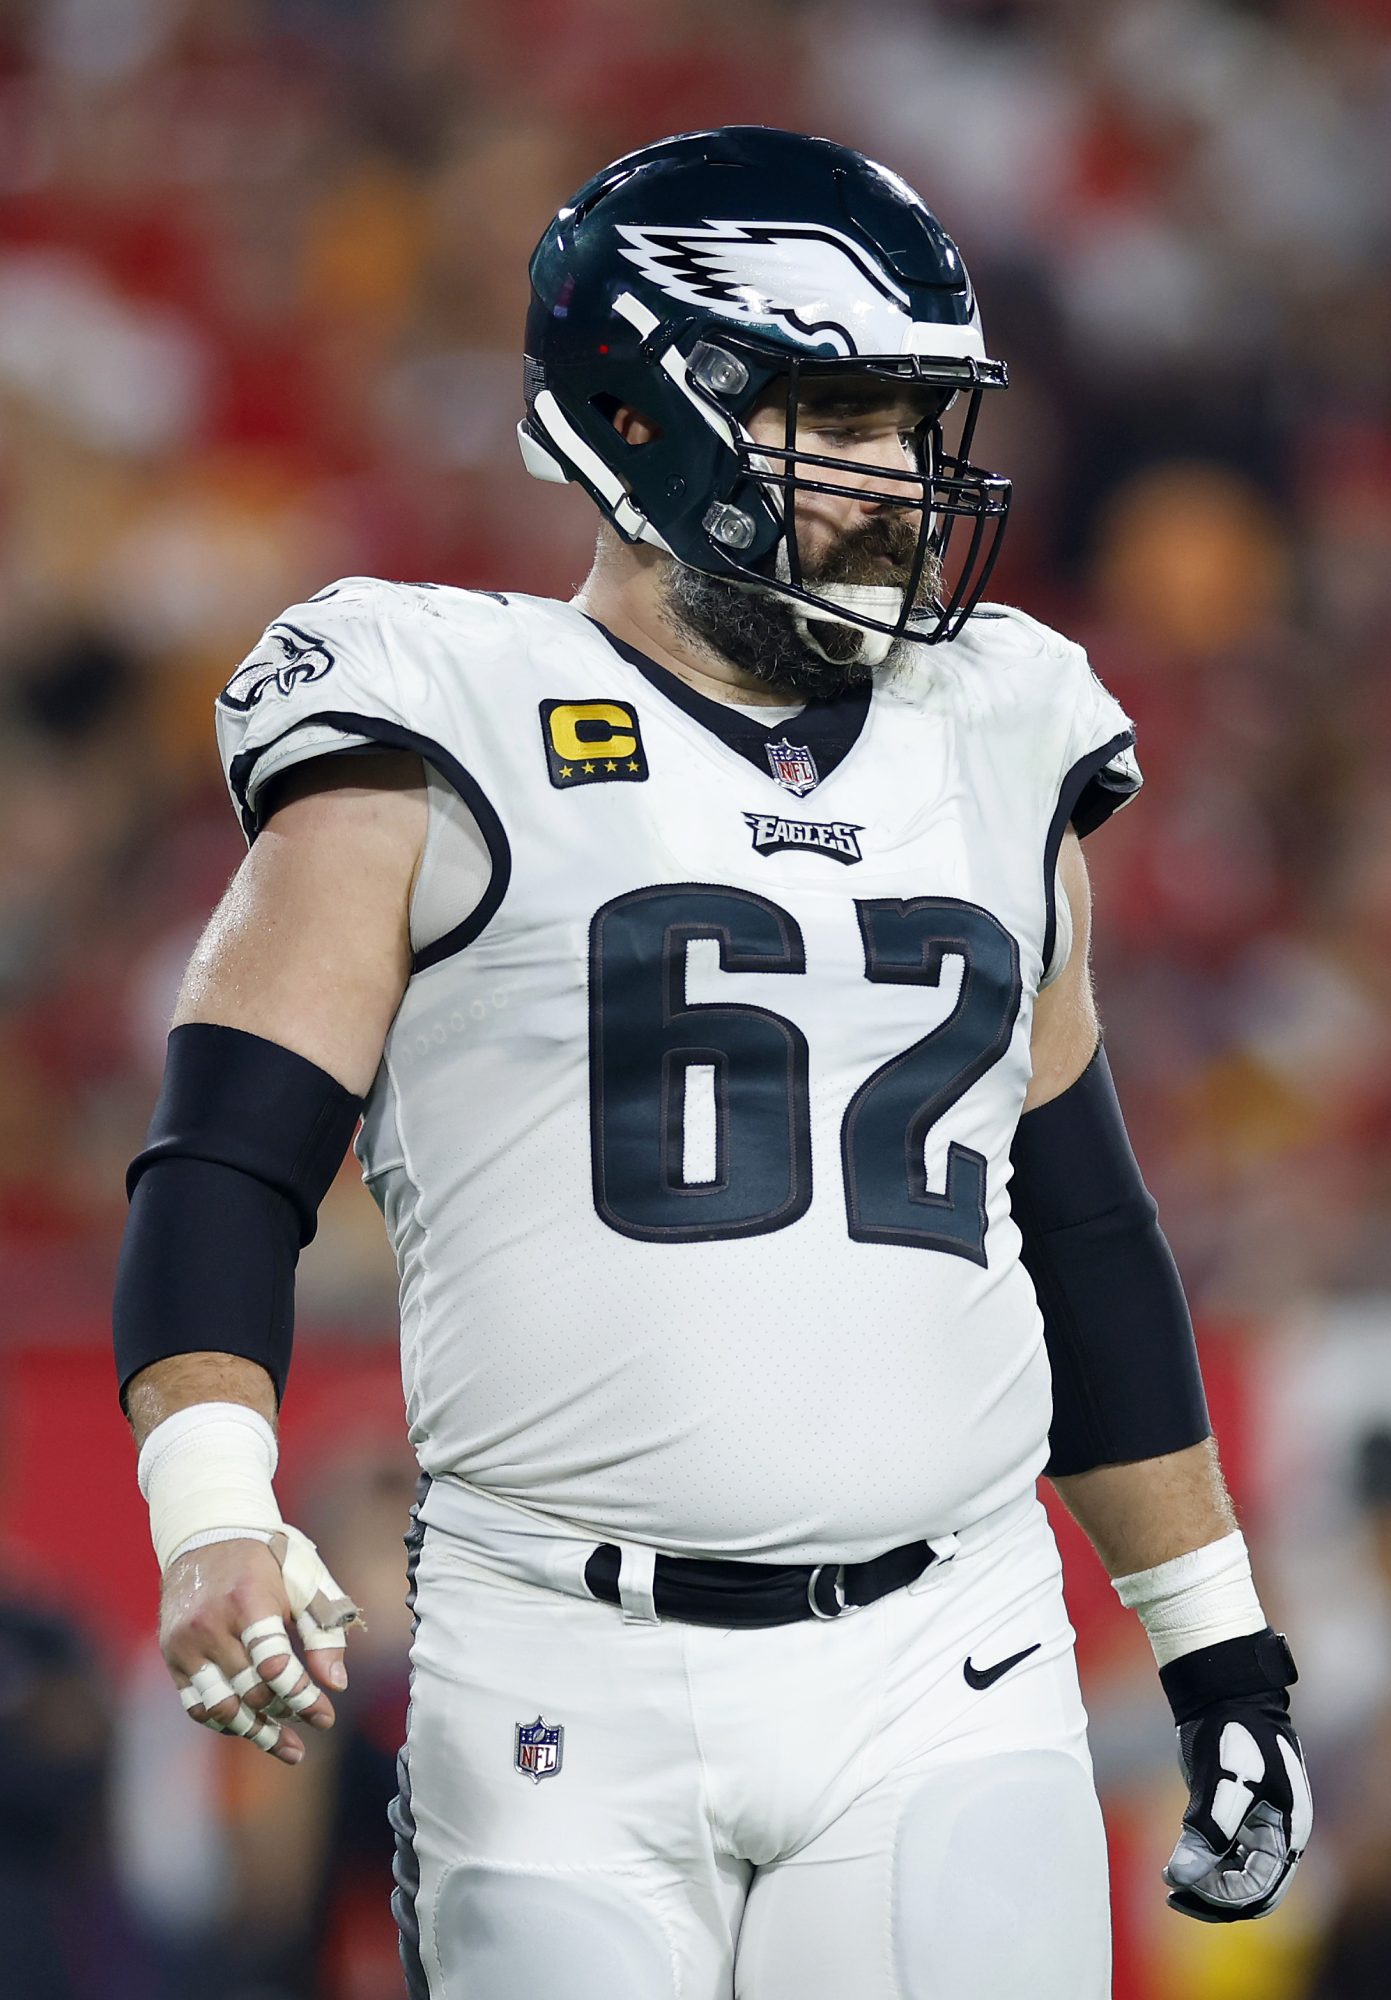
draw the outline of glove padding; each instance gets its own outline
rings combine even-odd
[[[1217,1924],[1266,1916],[1285,1895],[1313,1827],[1312,1797],[1300,1745],[1291,1721],[1285,1684],[1298,1676],[1282,1636],[1268,1631],[1229,1641],[1171,1663],[1160,1673],[1178,1721],[1179,1762],[1191,1794],[1182,1833],[1164,1872],[1171,1907],[1198,1920]]]

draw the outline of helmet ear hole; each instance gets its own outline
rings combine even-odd
[[[651,419],[613,394],[606,392],[590,397],[590,404],[615,430],[626,446],[637,449],[661,437],[661,427]]]

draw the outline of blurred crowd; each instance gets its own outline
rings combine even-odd
[[[881,156],[917,185],[962,244],[1013,388],[987,408],[976,456],[1015,479],[1015,509],[992,591],[1076,635],[1137,721],[1147,792],[1094,842],[1100,997],[1132,1131],[1190,1288],[1273,1594],[1315,1662],[1307,1697],[1327,1732],[1310,1750],[1324,1843],[1288,1918],[1212,1934],[1151,1915],[1176,1792],[1162,1710],[1084,1572],[1076,1610],[1118,1857],[1119,2000],[1186,1991],[1215,2000],[1362,2000],[1391,1980],[1391,1811],[1366,1777],[1391,1759],[1391,1330],[1391,677],[1391,0],[316,0],[11,0],[0,8],[0,1285],[14,1340],[101,1354],[125,1172],[156,1091],[167,1014],[187,950],[243,850],[213,754],[211,700],[271,616],[342,573],[569,594],[584,573],[594,520],[583,498],[527,481],[515,452],[527,254],[554,206],[604,160],[666,132],[737,120],[812,129]],[[376,1213],[346,1169],[303,1271],[304,1342],[390,1341],[395,1292]],[[398,1990],[368,1947],[333,1955],[318,1945],[228,1978],[227,1993],[375,2000]],[[256,1891],[211,1897],[184,1848],[183,1946],[196,1953]],[[0,1659],[56,1656],[83,1674],[75,1636],[25,1624],[20,1592]],[[126,1851],[124,1924],[168,1932],[169,1911]],[[113,1717],[109,1759],[128,1758],[148,1689]],[[0,1747],[12,1723],[17,1670],[0,1678]],[[93,1775],[70,1793],[89,1845]],[[75,1966],[79,2000],[121,1988]]]

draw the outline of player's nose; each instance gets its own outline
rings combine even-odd
[[[899,437],[868,441],[857,455],[859,462],[852,482],[860,489],[855,497],[845,503],[852,515],[859,519],[890,512],[910,518],[920,508],[921,492],[916,483],[919,468],[910,442]]]

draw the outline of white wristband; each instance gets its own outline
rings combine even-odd
[[[137,1462],[139,1486],[150,1507],[152,1539],[162,1573],[179,1554],[218,1540],[246,1537],[269,1542],[284,1526],[271,1483],[279,1458],[274,1432],[264,1418],[247,1406],[230,1402],[210,1402],[187,1407],[163,1421],[146,1438]]]
[[[1148,1634],[1158,1667],[1195,1650],[1230,1638],[1261,1631],[1268,1623],[1255,1591],[1245,1539],[1239,1530],[1215,1542],[1151,1568],[1111,1580],[1121,1602],[1138,1614]]]

